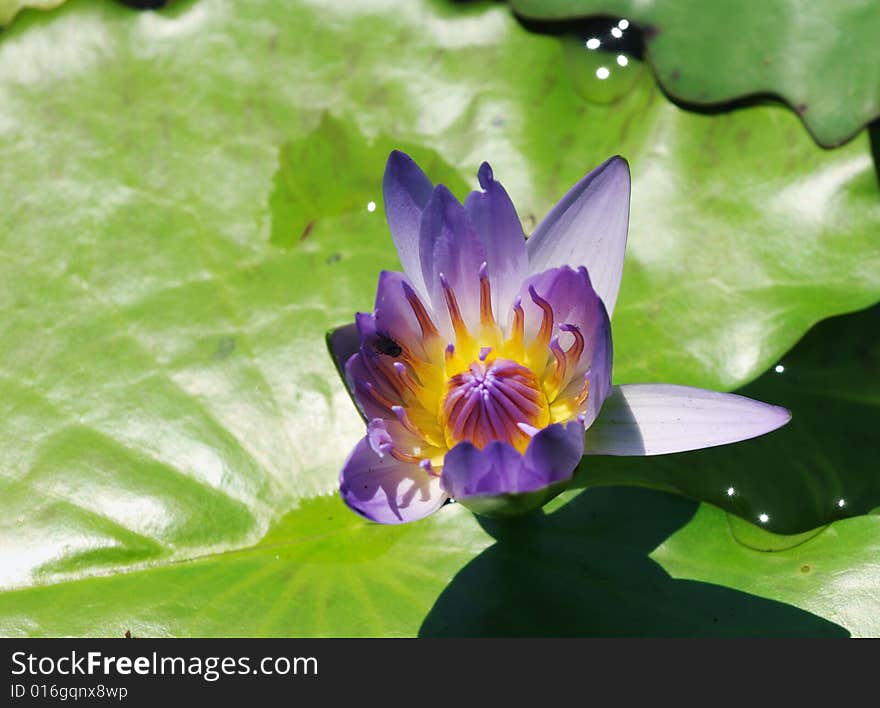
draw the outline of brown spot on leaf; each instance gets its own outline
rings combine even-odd
[[[316,219],[312,219],[307,223],[300,236],[298,240],[302,241],[309,237],[313,230],[316,224]]]

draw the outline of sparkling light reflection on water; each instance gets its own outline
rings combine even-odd
[[[567,27],[561,37],[565,51],[566,62],[573,82],[581,95],[590,102],[602,104],[614,103],[628,93],[642,70],[641,56],[643,52],[642,38],[637,29],[631,26],[628,20],[591,19],[572,30]]]

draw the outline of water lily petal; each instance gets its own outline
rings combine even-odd
[[[518,289],[527,276],[528,264],[524,233],[514,205],[503,186],[494,179],[492,168],[484,161],[478,172],[478,178],[483,191],[472,191],[465,200],[465,209],[485,248],[495,316],[498,321],[505,319]]]
[[[792,416],[787,409],[757,401],[741,396],[670,384],[616,385],[593,425],[586,432],[584,454],[629,455],[656,455],[705,448],[739,441],[765,434],[786,424]]]
[[[422,331],[414,311],[407,298],[407,290],[419,302],[424,304],[415,291],[412,282],[402,273],[391,271],[381,271],[379,278],[374,313],[377,332],[382,336],[380,346],[384,347],[387,353],[397,356],[399,347],[404,347],[418,357],[425,358]]]
[[[452,498],[463,499],[474,496],[489,496],[505,494],[521,494],[535,491],[570,478],[581,457],[583,448],[583,428],[579,422],[575,421],[567,424],[555,424],[541,430],[534,436],[524,456],[506,442],[495,441],[480,449],[468,442],[457,444],[445,457],[441,478],[442,487]]]
[[[522,484],[528,485],[531,481],[527,477],[523,456],[510,444],[500,441],[495,441],[480,449],[469,442],[460,443],[446,454],[441,477],[441,486],[451,496],[457,499],[474,495],[493,495],[518,491]]]
[[[409,462],[427,464],[421,461],[443,453],[441,449],[427,445],[425,440],[411,431],[398,419],[374,418],[368,422],[367,431],[367,439],[374,452],[381,457],[387,454],[394,456],[399,460],[406,460],[409,455],[414,458]],[[404,415],[402,409],[396,409]]]
[[[432,183],[411,157],[400,151],[395,150],[390,155],[387,162],[383,180],[383,193],[385,210],[393,241],[404,271],[421,294],[428,295],[423,278],[419,250],[419,229],[422,212],[430,197],[433,189]]]
[[[545,479],[545,485],[565,480],[571,477],[583,454],[583,428],[579,421],[572,421],[565,424],[555,424],[547,427],[535,435],[525,453],[525,464],[534,474]]]
[[[385,524],[403,523],[420,519],[437,510],[446,501],[447,496],[440,487],[439,478],[428,473],[415,464],[403,463],[388,455],[380,457],[370,448],[369,441],[365,438],[359,441],[345,463],[340,476],[340,494],[347,505],[361,515],[371,520]]]
[[[479,321],[479,268],[486,259],[485,249],[468,217],[464,208],[444,185],[437,185],[423,211],[420,229],[420,253],[423,277],[431,300],[433,312],[442,331],[451,332],[447,303],[447,287],[451,288],[466,324],[473,328]]]
[[[612,353],[610,321],[604,305],[593,288],[587,269],[562,266],[531,276],[524,284],[519,294],[525,316],[525,330],[528,341],[536,335],[545,313],[531,294],[531,290],[550,306],[553,316],[553,335],[559,337],[559,344],[569,351],[575,338],[570,329],[575,327],[584,340],[583,350],[576,362],[569,366],[563,381],[563,397],[577,396],[582,387],[585,375],[589,382],[589,394],[584,410],[578,411],[585,416],[587,425],[593,421],[611,389]]]
[[[596,168],[579,181],[549,213],[527,241],[530,272],[535,273],[563,265],[584,266],[588,269],[593,285],[611,317],[617,299],[623,267],[629,218],[630,188],[630,176],[628,164],[622,157],[615,156]]]
[[[591,367],[586,375],[589,393],[586,408],[580,412],[583,424],[587,429],[591,426],[598,416],[613,388],[611,382],[613,351],[610,322],[606,313],[602,324],[597,328],[594,343],[594,348],[591,360]]]
[[[377,386],[373,381],[373,373],[365,366],[363,356],[358,351],[346,362],[344,376],[346,386],[356,403],[361,416],[368,420],[380,417],[388,417],[392,415],[390,406],[380,403],[378,399],[370,393],[371,388]],[[397,401],[392,401],[396,405]]]
[[[396,360],[382,352],[382,335],[377,331],[375,317],[368,313],[357,313],[355,322],[360,340],[360,350],[346,362],[345,371],[346,384],[355,399],[362,414],[368,419],[379,417],[393,418],[392,406],[403,404],[399,379],[393,367]]]

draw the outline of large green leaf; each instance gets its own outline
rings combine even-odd
[[[0,624],[5,634],[113,634],[127,626],[143,634],[414,634],[432,603],[459,568],[493,541],[468,513],[455,506],[422,523],[395,530],[368,526],[332,497],[340,464],[363,428],[324,350],[323,332],[370,305],[378,271],[397,264],[381,211],[380,178],[386,150],[400,144],[461,194],[481,159],[490,158],[530,226],[588,168],[615,151],[631,157],[635,179],[631,244],[615,323],[616,377],[734,388],[768,367],[817,319],[871,303],[880,291],[880,202],[867,139],[830,154],[817,149],[787,111],[768,106],[716,117],[688,114],[667,102],[635,61],[625,91],[610,104],[584,103],[581,85],[557,75],[563,48],[556,39],[531,35],[496,4],[295,2],[181,2],[160,13],[138,14],[116,3],[78,0],[49,15],[23,14],[0,39],[0,189],[2,194],[0,286],[0,585]]]
[[[47,10],[56,7],[66,0],[0,0],[0,31],[6,25],[10,23],[15,16],[23,9],[27,8],[31,8]]]
[[[647,56],[654,67],[659,81],[670,94],[694,105],[713,105],[746,96],[778,95],[799,114],[819,143],[830,147],[843,143],[880,115],[880,63],[866,58],[876,53],[877,38],[880,34],[880,5],[872,0],[830,0],[805,4],[796,0],[777,0],[759,3],[742,0],[719,3],[690,0],[673,2],[634,0],[511,0],[512,7],[525,18],[556,21],[574,20],[593,15],[613,15],[637,23],[643,30]]]
[[[870,450],[876,447],[877,425],[880,420],[880,305],[855,314],[834,318],[820,323],[777,365],[739,393],[786,406],[793,412],[793,420],[779,432],[742,444],[654,458],[585,458],[577,473],[576,484],[587,486],[602,484],[636,484],[675,491],[714,504],[777,533],[803,534],[839,518],[866,513],[880,506],[880,475]]]
[[[880,517],[873,515],[839,521],[805,543],[778,551],[757,550],[766,539],[757,539],[754,529],[747,530],[744,541],[719,509],[704,504],[690,523],[664,542],[651,555],[672,577],[722,585],[758,596],[793,604],[850,630],[853,636],[880,637],[880,599],[877,592],[880,576],[877,560],[880,549]]]
[[[123,636],[127,630],[137,636],[415,636],[427,611],[457,570],[491,543],[469,512],[454,505],[423,523],[393,527],[364,524],[335,496],[311,499],[279,521],[262,542],[254,547],[139,571],[8,592],[0,595],[0,636],[36,635]]]
[[[0,635],[51,635],[61,632],[76,635],[195,636],[560,635],[737,635],[830,636],[876,631],[877,598],[864,593],[876,580],[876,572],[836,558],[828,569],[807,549],[770,554],[741,547],[729,535],[722,512],[706,506],[689,525],[696,504],[652,490],[607,488],[588,490],[557,511],[512,521],[485,520],[483,529],[466,509],[455,504],[422,523],[390,528],[361,524],[335,498],[312,500],[284,520],[255,548],[107,578],[92,578],[3,594],[0,606]],[[847,558],[865,562],[877,551],[877,517],[846,521],[833,535],[837,544],[820,546],[825,557],[842,551]],[[737,590],[697,581],[673,579],[666,570],[668,556],[673,575],[722,574]],[[838,583],[830,595],[825,584],[839,570],[847,571],[854,586]],[[776,597],[776,587],[792,605],[807,605],[814,614],[771,599],[761,600],[752,593]],[[695,552],[694,570],[681,568]],[[649,558],[650,551],[684,525]],[[808,562],[815,564],[816,572],[801,569]]]

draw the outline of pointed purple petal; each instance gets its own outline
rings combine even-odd
[[[622,273],[629,221],[630,177],[628,163],[617,155],[611,158],[581,179],[550,212],[527,241],[530,272],[534,273],[562,265],[585,266],[588,270],[594,287],[611,317],[616,302]]]
[[[524,456],[510,445],[499,441],[493,442],[480,449],[468,442],[457,444],[445,457],[441,480],[444,489],[452,498],[463,499],[474,496],[493,496],[505,494],[517,494],[533,492],[570,478],[582,455],[583,445],[583,426],[575,421],[565,425],[555,424],[541,430],[534,436]]]
[[[787,409],[740,396],[669,384],[616,385],[593,425],[586,432],[584,454],[626,455],[657,455],[704,448],[745,440],[770,432],[786,424],[792,416]]]
[[[497,321],[502,321],[506,318],[517,291],[528,273],[528,261],[523,230],[514,206],[506,191],[500,183],[495,181],[490,165],[484,162],[479,169],[478,178],[483,191],[472,191],[465,201],[465,209],[485,249],[489,277],[492,288],[493,307]]]
[[[397,524],[420,519],[437,510],[446,501],[447,496],[440,488],[439,478],[429,475],[417,465],[399,462],[389,455],[380,458],[371,448],[365,437],[357,444],[344,465],[340,477],[340,493],[346,504],[356,512],[370,520],[385,524]]]
[[[420,248],[422,272],[431,301],[433,313],[442,325],[448,320],[446,302],[441,282],[441,273],[455,294],[462,314],[468,325],[475,325],[479,320],[479,268],[486,259],[485,250],[464,208],[444,185],[438,185],[424,209],[420,229]]]
[[[395,150],[390,155],[387,162],[383,182],[384,206],[393,241],[404,271],[420,292],[427,294],[422,274],[419,248],[419,227],[423,210],[431,195],[433,188],[432,183],[414,161],[405,153]]]

